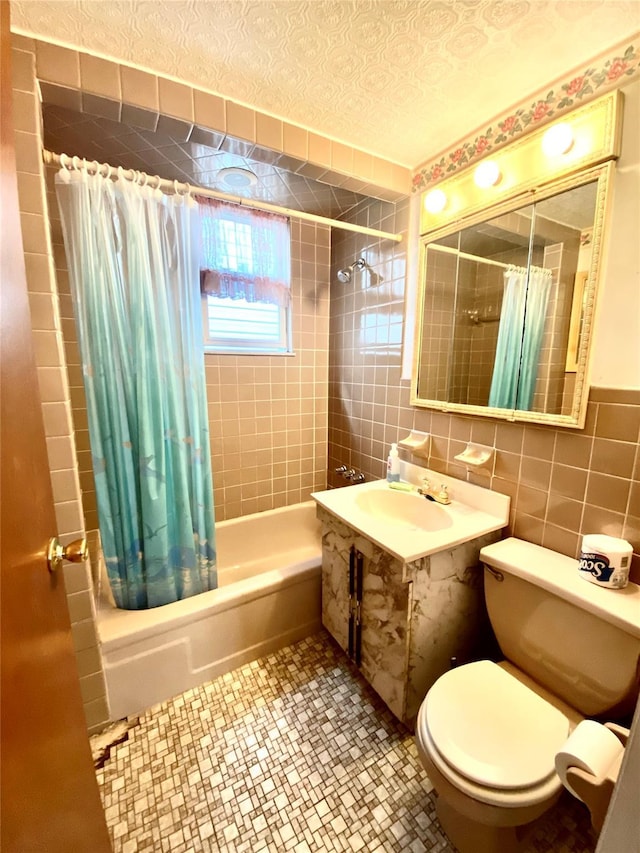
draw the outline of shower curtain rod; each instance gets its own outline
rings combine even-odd
[[[427,248],[430,250],[439,251],[445,253],[454,254],[460,258],[467,259],[480,263],[497,266],[506,269],[512,269],[515,267],[524,271],[524,268],[519,268],[515,265],[497,261],[461,251],[452,247],[443,246],[436,244],[429,244]],[[533,271],[551,273],[549,268],[532,265],[528,268]]]
[[[200,187],[194,187],[189,184],[148,175],[144,172],[116,167],[63,154],[59,155],[43,148],[43,159],[46,165],[54,164],[70,170],[79,170],[95,166],[101,170],[109,169],[105,176],[118,175],[131,181],[144,179],[143,183],[148,183],[155,189],[170,189],[177,193],[187,193],[220,200],[250,208],[261,210],[345,230],[398,242],[402,241],[404,235],[391,233],[296,210]]]
[[[454,254],[459,257],[471,260],[478,262],[496,266],[507,269],[513,265],[470,254],[451,247],[442,246],[435,244],[429,244],[427,249],[431,250]]]

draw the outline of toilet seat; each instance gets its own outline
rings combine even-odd
[[[555,755],[565,742],[570,730],[570,723],[567,717],[499,666],[491,661],[479,661],[452,670],[444,675],[432,686],[420,709],[416,726],[416,737],[440,772],[460,790],[485,803],[509,807],[532,805],[553,795],[562,786],[553,766]]]

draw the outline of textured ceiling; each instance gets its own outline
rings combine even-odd
[[[136,65],[208,89],[409,167],[417,166],[547,84],[640,30],[640,0],[337,0],[172,0],[166,3],[155,0],[11,0],[12,25],[20,31]]]

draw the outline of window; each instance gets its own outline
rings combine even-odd
[[[205,337],[205,348],[217,351],[228,351],[288,352],[288,311],[280,306],[268,303],[251,303],[243,299],[235,299],[212,296],[204,294],[203,300]]]
[[[199,198],[202,223],[203,256],[201,266],[201,285],[206,351],[283,354],[290,352],[290,239],[289,222],[286,217],[209,199]]]

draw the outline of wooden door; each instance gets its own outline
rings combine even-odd
[[[107,853],[111,849],[90,752],[73,649],[63,579],[48,573],[46,562],[47,542],[56,532],[41,407],[38,395],[18,210],[11,93],[9,2],[1,0],[1,79],[0,102],[1,152],[0,177],[1,199],[0,371],[1,487],[0,621],[1,631],[0,807],[1,811],[0,848],[4,853],[68,853],[72,851]]]

